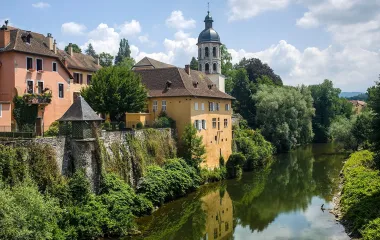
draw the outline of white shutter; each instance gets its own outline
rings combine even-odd
[[[195,102],[195,106],[194,107],[197,112],[198,109],[198,102]]]
[[[204,105],[204,103],[201,103],[201,110],[204,111],[205,110]]]

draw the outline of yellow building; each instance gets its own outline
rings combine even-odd
[[[198,130],[198,134],[203,136],[203,142],[206,148],[206,162],[201,166],[210,168],[219,167],[219,157],[223,156],[226,161],[232,152],[232,132],[231,117],[232,115],[231,102],[234,98],[218,89],[214,83],[210,80],[206,74],[199,71],[190,70],[189,64],[184,69],[180,68],[153,60],[154,59],[144,58],[138,63],[133,68],[135,72],[141,75],[142,81],[148,89],[148,107],[149,117],[145,114],[141,114],[147,122],[151,122],[158,117],[161,112],[166,112],[168,116],[175,120],[179,138],[181,137],[186,125],[193,124]],[[132,119],[136,120],[136,114],[127,115],[127,123]]]

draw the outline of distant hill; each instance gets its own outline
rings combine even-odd
[[[368,95],[365,93],[361,93],[363,94],[359,94],[359,95],[347,98],[349,100],[354,100],[365,101],[365,103],[368,99]]]
[[[361,92],[341,92],[340,95],[340,97],[347,98],[348,98],[360,95],[360,94],[364,94]]]

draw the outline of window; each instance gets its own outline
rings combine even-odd
[[[38,93],[41,94],[43,93],[44,87],[44,82],[42,81],[38,81],[38,85],[37,83],[38,87]]]
[[[34,93],[33,82],[33,80],[27,80],[27,93],[31,94]]]
[[[227,128],[228,126],[228,119],[224,119],[224,128]]]
[[[33,69],[33,58],[29,57],[27,57],[27,70],[32,69]]]
[[[217,51],[216,47],[213,47],[213,57],[217,57]]]
[[[0,104],[0,119],[2,116],[2,104]]]
[[[198,58],[201,59],[202,58],[201,53],[202,55],[202,51],[200,47],[199,49]]]
[[[209,102],[209,111],[215,111],[215,103],[213,102]]]
[[[153,102],[153,112],[157,112],[158,108],[158,102],[159,101],[155,100]]]
[[[202,131],[202,128],[201,121],[199,120],[195,120],[194,125],[195,128],[200,131],[201,129]]]
[[[202,71],[202,66],[203,65],[199,64],[199,71]]]
[[[225,231],[227,232],[229,229],[229,223],[227,222],[225,222]]]
[[[198,104],[199,103],[195,102],[194,108],[197,112],[198,108]]]
[[[217,71],[217,64],[215,62],[213,65],[213,71]]]
[[[42,71],[43,69],[43,60],[42,59],[38,59],[37,57],[36,62],[36,70],[38,71]]]
[[[206,131],[207,127],[206,124],[206,120],[202,120],[202,129],[205,129]]]
[[[167,109],[167,105],[166,100],[162,100],[162,111],[166,111]]]
[[[83,84],[83,74],[81,73],[74,73],[74,83],[77,84]]]
[[[218,235],[218,229],[216,228],[214,228],[214,239],[217,239]]]
[[[209,48],[207,47],[205,47],[205,57],[209,57]]]
[[[216,103],[216,111],[219,111],[219,103]]]
[[[218,118],[218,130],[220,130],[220,118]]]
[[[204,103],[201,103],[201,110],[204,111],[205,109]]]
[[[205,71],[208,72],[209,70],[209,64],[207,62],[205,65]]]
[[[58,86],[59,94],[59,98],[64,98],[64,84],[63,83],[59,83]]]
[[[52,70],[53,72],[57,72],[57,64],[58,63],[54,62],[52,64]]]
[[[90,85],[92,80],[92,75],[88,74],[87,77],[87,85]]]
[[[213,118],[212,121],[212,127],[215,128],[216,128],[216,118]]]
[[[226,111],[230,111],[230,104],[225,104],[225,109]]]

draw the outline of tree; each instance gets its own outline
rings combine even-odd
[[[253,58],[249,59],[243,58],[236,67],[244,67],[246,70],[248,74],[249,80],[252,82],[257,83],[257,79],[258,79],[262,76],[267,76],[272,80],[275,85],[282,86],[283,84],[282,80],[280,76],[274,73],[274,71],[270,68],[268,64],[266,64],[262,63],[260,59]]]
[[[113,67],[102,68],[95,74],[89,87],[82,89],[81,94],[94,110],[100,113],[105,113],[118,120],[127,112],[139,112],[143,110],[146,105],[147,91],[141,81],[141,77],[133,72],[133,71],[127,68],[116,66],[111,66]]]
[[[72,44],[72,48],[74,53],[81,53],[82,51],[80,47],[76,44]],[[67,52],[68,52],[68,47],[70,46],[67,45],[64,50]]]
[[[108,53],[103,52],[101,53],[100,53],[99,57],[100,65],[103,67],[107,67],[112,66],[113,60],[114,57],[112,55]]]
[[[89,44],[86,50],[85,49],[85,54],[92,56],[93,58],[97,58],[98,57],[95,50],[94,49],[91,43],[89,43]]]
[[[380,125],[380,82],[376,82],[375,86],[372,87],[368,89],[368,105],[372,110],[374,114],[373,118],[372,127],[373,132],[372,139],[373,149],[375,152],[377,156],[376,155],[376,160],[379,166],[380,166],[380,131],[378,130]]]
[[[206,150],[204,145],[203,142],[203,137],[197,135],[197,130],[192,124],[188,124],[185,128],[181,138],[181,149],[180,153],[181,155],[186,161],[189,165],[199,170],[200,166],[200,164],[204,161],[205,157]]]
[[[190,69],[194,70],[198,70],[198,62],[196,58],[194,57],[192,57],[192,59],[190,63]]]
[[[135,60],[132,58],[124,58],[123,61],[118,64],[118,66],[125,67],[129,69],[133,69],[132,68],[135,64]]]
[[[128,58],[132,57],[129,55],[131,54],[130,47],[128,42],[129,41],[124,38],[120,40],[119,49],[117,56],[115,58],[115,65],[119,64],[120,63],[125,59],[123,58]]]
[[[232,57],[230,53],[229,53],[227,48],[225,45],[221,45],[220,49],[221,53],[221,67],[222,75],[226,76],[230,75],[228,74],[233,68],[233,66],[231,62],[232,61]]]
[[[303,86],[297,88],[291,87],[282,87],[266,85],[259,85],[258,91],[253,97],[256,102],[256,118],[257,126],[261,131],[263,136],[275,146],[278,152],[285,152],[299,145],[310,143],[312,140],[313,136],[311,120],[314,115],[314,109],[312,105],[312,98],[310,92],[307,87]]]
[[[338,114],[337,113],[336,109],[340,107],[339,100],[340,89],[333,87],[332,81],[326,79],[322,84],[316,85],[312,85],[309,87],[311,91],[312,96],[314,100],[314,107],[316,112],[313,118],[313,130],[315,135],[314,142],[321,143],[327,143],[330,137],[329,134],[329,129],[332,122]]]

